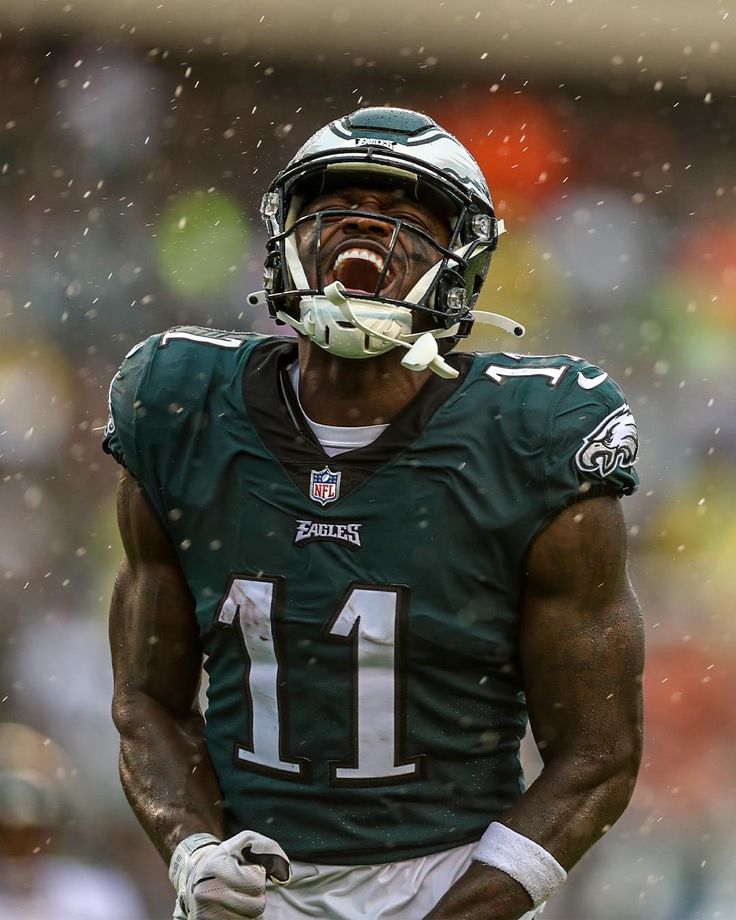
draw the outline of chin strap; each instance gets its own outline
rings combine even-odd
[[[402,299],[409,303],[417,304],[427,291],[432,283],[443,264],[444,260],[441,260],[433,265],[416,283],[406,296]],[[453,254],[458,260],[462,259],[469,250],[477,244],[474,240],[457,250],[453,250]],[[487,247],[480,246],[480,250]]]
[[[296,245],[293,236],[289,236],[284,240],[285,248],[285,253],[287,265],[292,278],[297,289],[299,288],[308,290],[310,286],[300,259]],[[276,317],[280,320],[293,328],[298,332],[309,337],[309,332],[301,321],[297,320],[283,310],[276,311]]]
[[[284,241],[286,261],[289,271],[297,289],[309,289],[310,285],[299,256],[298,251],[293,234],[286,237]]]

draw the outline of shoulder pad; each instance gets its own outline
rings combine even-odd
[[[548,355],[526,355],[511,353],[483,355],[483,374],[503,388],[503,412],[507,419],[513,418],[514,428],[507,428],[507,435],[517,437],[524,432],[524,447],[537,444],[544,454],[544,475],[548,504],[551,514],[586,495],[610,493],[618,495],[634,493],[639,483],[634,467],[638,450],[636,423],[622,391],[606,371],[577,356],[564,354]]]
[[[549,496],[557,495],[557,501],[565,505],[582,496],[604,494],[625,495],[636,491],[639,481],[634,467],[638,454],[638,433],[635,419],[620,387],[604,370],[581,360],[572,365],[560,387],[559,397],[552,420],[549,445],[545,462]]]
[[[103,449],[139,478],[141,426],[146,429],[145,440],[165,438],[173,413],[179,416],[195,411],[210,389],[212,378],[216,376],[226,379],[233,373],[235,355],[244,344],[258,342],[264,337],[246,333],[238,333],[193,326],[179,326],[150,337],[137,345],[127,354],[110,387],[109,400],[110,414],[103,441]]]
[[[153,335],[133,347],[126,355],[119,369],[111,381],[108,397],[109,418],[103,434],[102,448],[135,475],[138,467],[135,439],[135,428],[136,414],[141,386],[149,370],[152,357],[158,347],[159,335]]]

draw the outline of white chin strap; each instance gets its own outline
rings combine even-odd
[[[278,311],[277,317],[330,353],[344,358],[365,358],[378,355],[398,346],[408,349],[401,362],[402,366],[413,371],[423,371],[428,368],[442,378],[455,378],[460,374],[439,355],[437,340],[457,334],[459,323],[447,329],[436,329],[421,333],[412,333],[412,309],[365,299],[353,300],[344,294],[346,289],[341,282],[335,281],[326,287],[323,295],[302,297],[300,303],[300,320],[296,320],[284,311]],[[286,262],[296,287],[306,289],[310,287],[293,238],[289,236],[285,242]],[[522,325],[500,314],[472,311],[476,321],[498,327],[517,336],[524,336],[525,330]],[[442,264],[438,262],[423,275],[403,300],[415,305],[425,295]],[[461,259],[474,243],[469,243],[453,253]]]

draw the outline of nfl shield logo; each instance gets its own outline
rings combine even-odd
[[[341,478],[341,472],[332,472],[326,465],[322,470],[318,471],[311,470],[310,483],[310,498],[323,506],[336,500],[339,496],[339,490]]]

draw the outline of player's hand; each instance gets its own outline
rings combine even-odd
[[[177,886],[177,906],[172,920],[235,920],[239,918],[261,918],[265,912],[266,902],[265,888],[267,879],[283,884],[287,883],[291,876],[289,860],[282,848],[272,839],[251,831],[245,831],[218,844],[213,842],[196,850],[188,856],[180,873]]]

